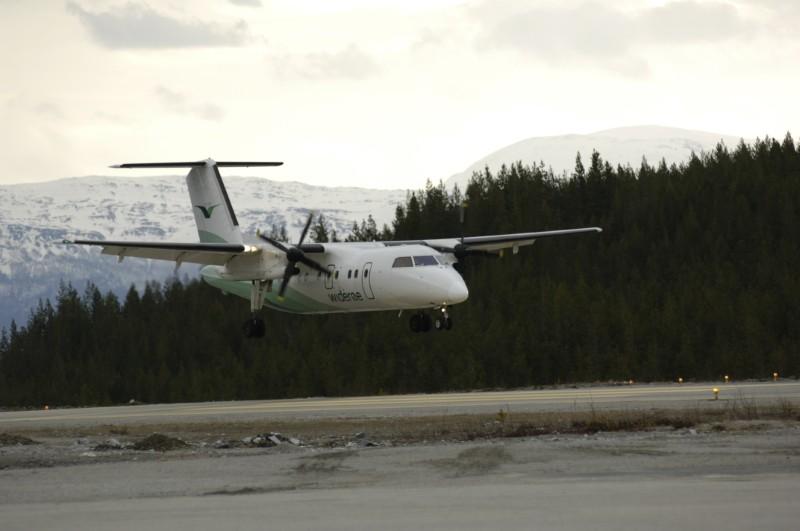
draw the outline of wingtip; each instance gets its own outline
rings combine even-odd
[[[120,164],[114,164],[107,167],[114,169],[118,169],[122,168],[122,165]]]

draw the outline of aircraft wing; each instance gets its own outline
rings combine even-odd
[[[64,244],[72,244],[98,246],[102,247],[102,254],[117,256],[121,260],[126,257],[146,258],[181,263],[187,262],[208,265],[223,265],[236,256],[248,252],[256,252],[257,248],[240,244],[218,243],[182,243],[160,242],[109,241],[101,240],[63,240]]]
[[[498,253],[507,248],[516,249],[522,246],[531,245],[538,239],[559,236],[596,232],[602,232],[602,228],[596,227],[580,228],[546,231],[492,235],[470,236],[462,238],[452,238],[423,240],[389,241],[383,243],[387,245],[402,245],[417,244],[426,245],[442,252],[452,252],[456,253],[473,251],[493,253]]]

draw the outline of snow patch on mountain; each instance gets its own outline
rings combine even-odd
[[[576,154],[580,152],[585,165],[589,159],[593,150],[597,150],[603,159],[614,165],[620,164],[638,168],[644,156],[652,164],[658,164],[663,158],[668,164],[686,162],[693,152],[697,154],[711,150],[721,141],[733,149],[740,141],[740,137],[692,130],[657,126],[635,126],[611,129],[584,135],[573,134],[557,136],[535,137],[517,142],[494,152],[470,165],[467,169],[449,178],[446,182],[448,189],[457,184],[464,191],[474,172],[482,172],[487,166],[494,173],[504,164],[509,165],[518,161],[528,164],[543,162],[558,175],[572,172],[575,166]]]

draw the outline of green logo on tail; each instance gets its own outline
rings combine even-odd
[[[205,218],[205,219],[209,219],[211,216],[215,208],[219,206],[219,204],[215,204],[208,207],[203,206],[199,205],[195,205],[195,208],[201,209],[200,210]]]

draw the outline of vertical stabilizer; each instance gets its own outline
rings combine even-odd
[[[186,178],[191,200],[194,215],[200,241],[206,243],[242,243],[242,237],[235,214],[223,182],[216,164],[210,163],[205,165],[192,168]]]
[[[129,163],[110,166],[114,168],[178,168],[187,167],[192,168],[186,178],[200,242],[205,243],[225,243],[242,244],[243,242],[237,219],[218,169],[220,167],[260,167],[281,166],[283,162],[218,162],[210,159],[204,161],[176,162]]]

